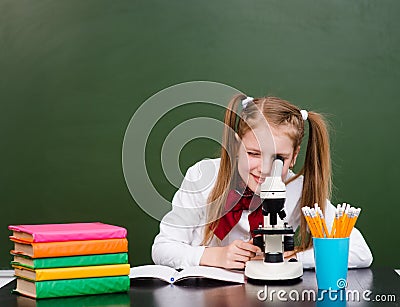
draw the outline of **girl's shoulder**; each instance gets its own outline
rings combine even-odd
[[[189,176],[194,179],[199,178],[205,175],[207,177],[211,175],[215,177],[218,173],[219,168],[220,164],[220,158],[216,158],[212,159],[207,158],[197,162],[193,165],[187,170],[186,176]]]
[[[287,185],[287,189],[301,194],[301,193],[303,186],[304,177],[305,176],[301,175]],[[287,175],[286,180],[288,180],[297,175],[291,170],[289,170]]]
[[[301,175],[296,178],[296,179],[289,183],[290,184],[294,183],[296,185],[300,185],[298,184],[302,185],[304,180],[304,176],[302,175]],[[287,175],[286,180],[290,180],[293,177],[297,175],[298,174],[294,173],[291,169],[289,169]]]
[[[220,164],[220,158],[215,159],[204,159],[200,161],[189,167],[186,173],[182,186],[182,188],[186,189],[193,192],[194,191],[207,194],[210,192],[215,182],[216,182]]]

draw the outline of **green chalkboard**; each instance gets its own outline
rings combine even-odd
[[[99,221],[125,226],[128,230],[130,264],[135,265],[151,262],[151,243],[158,230],[159,222],[145,213],[132,197],[125,182],[122,164],[122,149],[125,132],[133,115],[145,101],[160,91],[176,84],[199,80],[223,83],[253,96],[272,94],[286,99],[301,107],[327,114],[333,128],[332,147],[335,191],[332,202],[349,202],[364,209],[357,225],[372,248],[376,265],[398,266],[399,247],[396,227],[400,212],[396,190],[398,170],[397,155],[400,148],[397,135],[399,130],[400,62],[399,18],[400,2],[395,0],[369,1],[272,0],[262,1],[182,1],[148,0],[144,1],[66,0],[54,1],[0,0],[0,138],[1,142],[0,201],[0,268],[9,268],[11,244],[8,240],[7,224]],[[223,108],[198,102],[169,111],[157,122],[149,135],[145,158],[151,180],[164,199],[171,199],[177,187],[169,182],[163,171],[160,160],[162,145],[169,132],[185,121],[200,117],[223,120]],[[218,141],[200,137],[183,144],[177,159],[181,174],[197,160],[218,155]],[[390,247],[384,238],[389,236],[394,238]]]

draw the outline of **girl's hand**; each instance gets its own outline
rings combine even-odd
[[[246,242],[240,240],[236,240],[227,246],[221,247],[207,247],[204,252],[200,260],[200,265],[204,265],[211,266],[220,267],[228,269],[242,269],[245,267],[245,263],[251,259],[256,256],[256,253],[261,252],[260,248],[252,244],[252,241]]]
[[[295,251],[285,251],[284,254],[284,258],[286,259],[290,259],[292,258],[297,259],[297,252]]]

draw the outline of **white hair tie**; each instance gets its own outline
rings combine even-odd
[[[250,102],[253,102],[254,98],[252,97],[246,97],[246,98],[242,100],[242,108],[245,109]]]
[[[300,112],[304,121],[306,121],[308,118],[308,112],[305,110],[300,110]]]

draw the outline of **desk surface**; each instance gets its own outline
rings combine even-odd
[[[369,269],[348,270],[348,286],[345,293],[338,295],[333,293],[330,300],[326,292],[323,300],[317,290],[314,271],[305,271],[301,280],[295,284],[289,285],[266,285],[250,283],[242,284],[231,284],[227,285],[213,280],[192,279],[183,281],[175,285],[169,285],[157,280],[131,280],[131,287],[129,293],[99,295],[39,300],[37,301],[10,293],[15,288],[16,282],[15,280],[0,289],[0,306],[10,307],[17,306],[55,306],[59,307],[102,306],[146,306],[191,307],[202,306],[207,307],[220,306],[280,306],[284,304],[306,306],[400,306],[400,277],[393,269],[373,268]],[[357,298],[357,292],[359,296],[359,302]],[[312,292],[316,295],[314,299]],[[299,299],[295,300],[298,294]],[[377,302],[384,300],[387,302]]]

